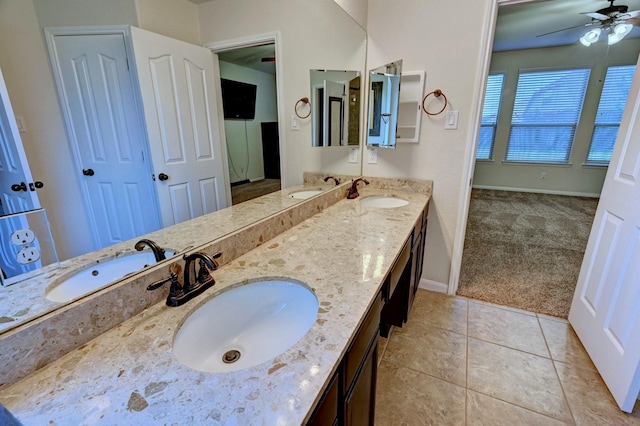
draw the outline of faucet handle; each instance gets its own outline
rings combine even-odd
[[[161,287],[165,284],[170,282],[171,286],[170,293],[177,293],[181,291],[181,286],[178,280],[178,276],[172,272],[168,278],[158,281],[147,286],[147,290],[153,290],[157,289]]]

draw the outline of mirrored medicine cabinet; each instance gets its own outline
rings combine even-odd
[[[371,70],[369,74],[368,126],[367,141],[368,146],[383,148],[395,148],[398,119],[401,74],[402,70],[402,60],[398,60],[376,68]]]

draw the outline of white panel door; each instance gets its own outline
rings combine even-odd
[[[212,212],[227,206],[227,189],[222,160],[222,151],[214,82],[213,53],[208,49],[132,27],[132,38],[145,114],[159,202],[164,226],[168,226]]]
[[[40,204],[36,193],[27,159],[17,126],[7,89],[0,69],[0,194],[2,201],[0,215],[4,215],[33,210],[39,208]]]
[[[145,143],[144,126],[136,108],[134,88],[128,65],[124,34],[102,34],[98,35],[54,35],[54,66],[57,72],[67,125],[74,150],[80,166],[78,171],[86,194],[98,245],[104,247],[154,231],[160,227],[150,165],[145,156]]]
[[[636,71],[597,210],[570,311],[569,320],[622,411],[631,412],[640,390],[640,61]]]

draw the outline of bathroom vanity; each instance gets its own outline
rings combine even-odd
[[[163,303],[157,303],[8,387],[0,387],[0,402],[25,424],[196,424],[355,424],[372,423],[374,414],[378,334],[406,321],[421,272],[427,209],[431,191],[431,182],[416,183],[370,179],[371,185],[360,189],[360,197],[350,200],[344,198],[325,208],[316,208],[315,214],[274,236],[254,245],[255,249],[225,261],[221,268],[213,272],[217,285],[180,307],[168,307]],[[178,361],[172,351],[176,332],[193,310],[222,293],[257,279],[280,277],[304,283],[313,290],[319,304],[317,320],[297,343],[271,360],[242,370],[223,373],[205,373],[188,368]],[[361,202],[372,196],[403,199],[409,203],[400,207],[374,207]],[[225,250],[215,241],[196,249],[207,254]],[[166,271],[159,267],[158,275],[137,278],[136,286],[145,286]],[[275,223],[267,219],[254,230],[259,236]],[[283,214],[293,217],[313,196]],[[69,333],[83,333],[71,325]],[[137,303],[125,298],[120,303]],[[72,313],[74,305],[66,309]]]

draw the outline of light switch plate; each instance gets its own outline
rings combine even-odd
[[[449,111],[446,113],[445,124],[445,129],[457,129],[458,125],[458,112],[457,110],[455,111]]]
[[[349,151],[349,158],[348,162],[351,163],[357,163],[358,161],[358,151],[360,151],[356,148],[350,148]]]
[[[378,161],[377,150],[376,148],[367,148],[368,162],[368,164],[377,164]]]
[[[296,115],[292,115],[291,118],[291,130],[298,131],[300,130],[298,118]]]

